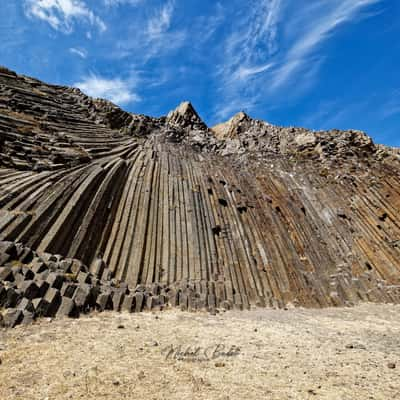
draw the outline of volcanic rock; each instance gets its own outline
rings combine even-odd
[[[156,118],[130,113],[105,100],[90,98],[77,89],[47,84],[0,68],[0,291],[1,307],[10,309],[8,326],[26,319],[17,307],[24,297],[32,302],[23,310],[36,316],[74,315],[79,311],[110,308],[136,311],[174,307],[191,310],[266,307],[321,307],[350,305],[363,301],[400,303],[400,150],[376,144],[365,133],[354,130],[313,131],[296,127],[280,127],[255,119],[242,112],[222,124],[209,129],[190,103],[184,102],[165,117]]]

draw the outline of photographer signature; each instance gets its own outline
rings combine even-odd
[[[236,356],[240,354],[240,348],[234,345],[226,346],[223,344],[219,344],[206,347],[198,346],[187,346],[177,345],[175,346],[171,344],[162,349],[162,354],[164,354],[166,360],[196,361],[207,361],[214,360],[218,358],[223,358],[232,357]]]

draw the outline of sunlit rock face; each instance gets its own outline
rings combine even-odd
[[[84,272],[90,277],[71,278],[71,285],[99,285],[99,295],[109,289],[113,293],[123,287],[122,297],[142,295],[143,304],[133,309],[174,306],[195,309],[265,306],[284,307],[290,305],[312,307],[348,305],[361,301],[398,302],[400,298],[400,169],[398,150],[375,144],[362,131],[314,131],[293,127],[280,127],[256,120],[241,112],[226,122],[209,129],[189,102],[184,102],[165,117],[155,118],[127,113],[108,101],[89,98],[77,89],[49,85],[2,68],[0,72],[0,242],[17,243],[21,252],[10,255],[2,248],[0,271],[16,263],[27,270],[41,257],[61,274],[63,260],[79,263],[74,273]],[[14,276],[3,272],[1,285],[16,285],[22,269]],[[113,299],[117,310],[124,302]],[[74,274],[63,263],[66,275]]]

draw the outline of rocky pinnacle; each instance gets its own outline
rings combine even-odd
[[[184,102],[165,117],[155,118],[126,112],[108,101],[90,98],[77,89],[52,85],[0,68],[0,301],[10,325],[42,315],[76,315],[94,308],[134,311],[170,307],[195,310],[202,309],[305,306],[318,307],[350,305],[363,301],[396,303],[400,301],[400,166],[398,149],[377,145],[365,133],[354,130],[313,131],[295,127],[281,127],[251,118],[242,111],[226,122],[212,127],[206,125],[189,102]]]

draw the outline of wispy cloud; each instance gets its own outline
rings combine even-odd
[[[233,75],[236,79],[239,74],[236,72],[241,69],[247,70],[249,73],[242,77],[251,75],[251,71],[257,72],[257,68],[262,64],[266,65],[266,59],[277,49],[277,28],[281,6],[281,0],[260,0],[262,1],[252,3],[252,7],[246,8],[251,11],[243,17],[240,25],[234,27],[234,31],[227,37],[224,55],[225,63],[222,65],[221,74],[226,75]]]
[[[173,16],[174,8],[174,1],[167,1],[154,15],[154,16],[149,19],[147,25],[147,33],[148,37],[152,40],[156,39],[160,39],[164,33],[166,33],[169,29],[171,24],[171,20]]]
[[[290,89],[291,98],[298,96],[312,87],[318,79],[319,70],[326,57],[321,49],[324,42],[336,32],[340,26],[363,17],[369,17],[375,14],[368,13],[368,7],[383,0],[339,0],[304,2],[299,7],[289,8],[288,3],[278,0],[260,0],[252,2],[246,14],[241,16],[241,23],[235,26],[233,32],[226,37],[224,53],[217,72],[221,83],[219,88],[225,111],[231,109],[227,102],[237,105],[241,101],[244,105],[256,107],[262,98],[277,98],[283,89]],[[221,108],[220,104],[216,107]]]
[[[354,19],[360,12],[365,7],[381,1],[382,0],[336,0],[331,2],[329,7],[326,6],[327,2],[321,2],[317,7],[313,6],[310,10],[306,8],[301,15],[304,19],[304,23],[297,34],[297,38],[287,52],[281,64],[274,73],[271,89],[278,89],[287,83],[297,75],[295,74],[311,61],[309,57],[320,47],[322,43],[330,37],[339,26]],[[313,17],[312,23],[307,23],[306,17]]]
[[[386,119],[394,116],[400,114],[400,91],[398,88],[398,90],[394,90],[391,94],[390,99],[383,103],[380,109],[380,115],[382,119]]]
[[[84,1],[80,0],[25,0],[25,12],[28,17],[35,18],[45,21],[54,29],[66,33],[72,33],[75,21],[85,21],[96,27],[102,32],[107,29],[105,24],[101,18],[94,14],[92,10],[89,9]]]
[[[87,51],[85,49],[81,48],[71,48],[70,47],[69,52],[82,58],[82,59],[86,59],[87,55]]]
[[[126,80],[119,78],[115,78],[109,79],[93,74],[74,84],[74,86],[80,88],[83,92],[92,97],[107,99],[116,104],[121,105],[140,101],[140,98],[134,91],[136,84],[136,79],[130,79]]]
[[[131,5],[135,6],[139,4],[144,2],[144,0],[103,0],[103,2],[106,6],[110,7],[124,5]]]
[[[272,57],[278,48],[277,39],[278,24],[281,11],[281,0],[261,0],[252,2],[246,9],[248,13],[241,16],[240,22],[226,38],[222,61],[217,68],[217,79],[221,81],[220,89],[223,106],[217,104],[217,118],[227,118],[230,112],[253,107],[257,101],[255,93],[256,85],[248,85],[253,78],[261,75],[273,67]]]
[[[175,0],[170,0],[165,2],[160,8],[151,10],[149,15],[141,19],[135,19],[136,23],[131,26],[128,34],[126,35],[130,39],[125,39],[118,40],[115,44],[115,57],[122,58],[139,56],[141,64],[144,64],[151,59],[155,58],[159,58],[164,55],[170,55],[172,51],[181,48],[185,42],[187,35],[186,30],[180,27],[174,26],[173,21],[175,13]],[[135,41],[130,38],[135,37]]]

